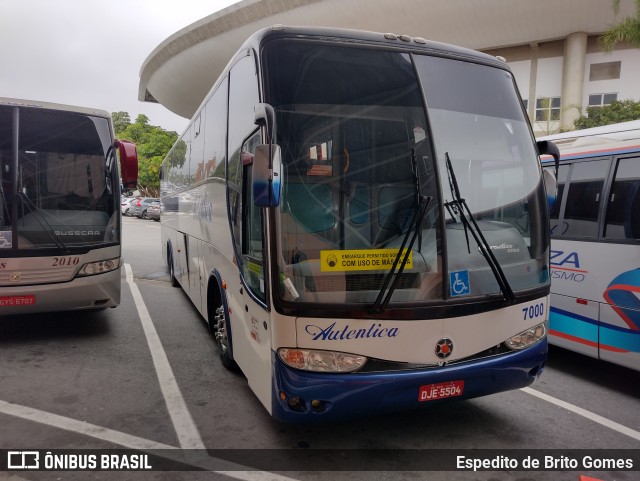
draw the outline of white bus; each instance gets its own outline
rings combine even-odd
[[[120,284],[121,230],[120,197],[121,183],[116,153],[119,153],[122,166],[122,180],[128,188],[134,187],[137,179],[137,149],[133,143],[114,140],[111,118],[108,112],[85,108],[24,100],[0,98],[0,316],[27,313],[114,307],[120,303]]]
[[[551,213],[551,230],[552,242],[551,267],[552,287],[549,340],[553,344],[640,371],[640,120],[549,136],[540,139],[554,141],[560,150],[561,159],[558,177],[558,199]]]
[[[477,52],[406,36],[333,29],[277,26],[254,33],[231,60],[162,165],[162,246],[174,285],[181,285],[207,322],[220,348],[223,364],[240,366],[251,388],[271,415],[287,422],[343,418],[429,405],[448,399],[463,399],[528,386],[542,373],[547,353],[546,328],[550,284],[548,211],[536,144],[507,63]]]

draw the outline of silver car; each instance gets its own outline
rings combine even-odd
[[[156,221],[160,221],[161,209],[161,205],[160,201],[156,200],[151,203],[148,207],[147,212],[147,218]]]
[[[142,197],[132,204],[131,214],[139,218],[144,218],[144,219],[148,218],[148,208],[151,203],[160,199],[148,197]]]

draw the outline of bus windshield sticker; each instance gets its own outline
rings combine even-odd
[[[399,249],[361,249],[357,250],[324,250],[320,252],[321,272],[336,272],[355,271],[378,270],[389,270],[398,254]],[[405,269],[412,269],[412,253],[409,254]]]
[[[3,248],[12,248],[12,231],[0,231],[0,249]]]
[[[471,293],[470,288],[469,275],[467,269],[462,271],[450,272],[450,292],[452,297],[467,295]]]

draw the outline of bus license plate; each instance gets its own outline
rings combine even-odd
[[[35,295],[19,295],[15,296],[0,296],[0,307],[25,306],[31,305],[35,304],[36,300]]]
[[[462,380],[440,383],[425,385],[420,387],[419,392],[418,400],[422,402],[458,396],[462,395],[464,387],[464,381]]]

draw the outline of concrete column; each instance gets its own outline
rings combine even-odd
[[[588,35],[584,32],[571,33],[566,39],[565,48],[563,70],[561,101],[561,119],[560,128],[563,130],[573,130],[575,120],[582,114],[582,105],[585,67]]]
[[[538,43],[532,43],[530,46],[530,55],[531,59],[530,72],[530,78],[528,102],[528,115],[531,122],[533,125],[535,123],[536,101],[538,66],[539,50]]]

